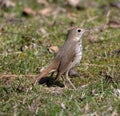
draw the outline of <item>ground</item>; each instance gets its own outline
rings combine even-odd
[[[120,115],[120,47],[120,8],[112,4],[120,3],[116,0],[113,3],[112,0],[104,1],[98,0],[91,2],[87,1],[83,3],[81,3],[79,7],[73,7],[65,2],[61,0],[48,0],[46,4],[37,3],[37,1],[31,0],[32,1],[23,0],[19,1],[13,0],[14,5],[8,6],[1,6],[0,13],[0,81],[0,115],[48,115],[52,116],[59,115],[77,116],[82,115],[110,115],[115,116]],[[68,88],[56,86],[48,86],[45,84],[41,85],[37,84],[34,86],[30,85],[32,81],[43,67],[49,64],[53,57],[54,57],[54,53],[49,52],[49,46],[56,46],[61,47],[66,38],[67,31],[71,25],[80,26],[87,29],[89,29],[92,31],[83,38],[83,56],[82,60],[76,69],[79,74],[79,76],[71,78],[71,80],[78,90],[74,90],[69,87]],[[41,11],[46,8],[50,12]],[[64,83],[62,79],[60,79],[60,83]],[[52,9],[54,10],[50,10],[49,7]]]

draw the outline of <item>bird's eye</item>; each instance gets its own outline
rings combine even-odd
[[[81,32],[81,30],[79,29],[76,31]]]

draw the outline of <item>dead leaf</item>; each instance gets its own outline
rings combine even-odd
[[[46,30],[44,28],[40,28],[38,31],[38,33],[42,34],[43,35],[47,34]]]
[[[26,16],[31,16],[29,15],[35,16],[36,14],[36,12],[31,9],[32,8],[27,7],[23,9],[23,13],[22,14]]]
[[[48,6],[50,7],[47,7],[38,11],[38,14],[45,15],[43,16],[48,16],[55,15],[61,12],[62,12],[66,11],[62,8],[58,7],[57,8],[53,6]]]
[[[112,28],[120,28],[120,22],[116,21],[109,21],[107,25]]]
[[[37,0],[37,3],[47,6],[48,6],[48,4],[47,0]]]
[[[40,9],[38,13],[42,15],[49,16],[53,13],[51,12],[54,12],[52,7],[47,7],[45,8],[41,10]]]
[[[15,7],[15,3],[10,0],[0,0],[0,8],[6,8]]]
[[[79,16],[77,14],[70,11],[67,11],[66,15],[68,16],[66,17],[73,20],[74,19],[77,19],[75,18]]]
[[[57,53],[59,50],[58,46],[50,46],[49,49],[48,49],[50,53]]]
[[[95,7],[93,8],[98,8],[99,4],[98,6],[97,2],[88,0],[67,0],[68,5],[72,7],[77,8],[79,10],[84,10],[89,7],[93,7],[91,8]]]
[[[112,116],[119,116],[118,112],[116,110],[112,112],[111,115]]]
[[[67,0],[68,4],[73,7],[75,7],[79,6],[80,2],[80,0]]]

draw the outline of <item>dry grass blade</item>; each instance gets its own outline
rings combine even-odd
[[[28,75],[24,75],[20,74],[21,75],[11,74],[0,74],[0,78],[12,78],[25,77],[30,78],[28,77],[32,78],[37,76],[35,75],[30,75],[32,74]]]

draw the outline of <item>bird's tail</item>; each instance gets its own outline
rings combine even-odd
[[[51,71],[56,69],[57,68],[57,64],[53,62],[39,74],[33,82],[33,84],[34,84],[44,77],[51,72]]]

